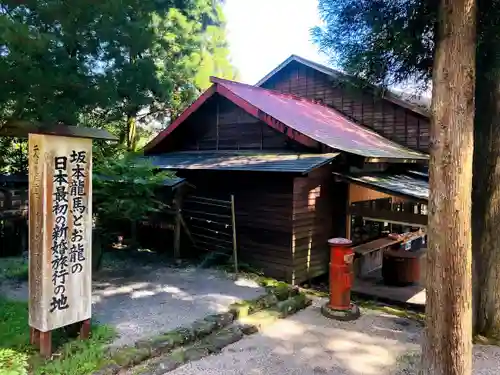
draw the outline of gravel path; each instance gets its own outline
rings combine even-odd
[[[362,317],[354,322],[338,322],[324,318],[318,310],[323,300],[315,300],[313,306],[273,325],[266,328],[258,334],[245,338],[239,342],[225,348],[220,355],[207,357],[199,361],[190,363],[168,373],[168,375],[214,375],[218,374],[233,375],[316,375],[320,374],[339,375],[351,375],[416,374],[412,371],[398,370],[398,360],[402,355],[418,351],[422,328],[416,322],[375,311],[363,311]],[[500,367],[500,348],[475,346],[474,375],[489,375],[497,372]]]
[[[146,337],[178,327],[210,314],[225,311],[230,304],[241,299],[251,299],[265,292],[254,282],[242,279],[235,281],[230,279],[222,272],[214,270],[191,268],[184,269],[153,266],[144,266],[131,271],[111,271],[102,273],[93,283],[93,320],[116,327],[120,336],[113,344],[118,345],[126,345]],[[26,300],[28,295],[27,283],[0,286],[0,292],[10,298]]]

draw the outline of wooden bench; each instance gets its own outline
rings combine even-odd
[[[383,255],[383,250],[391,246],[402,242],[401,240],[397,240],[386,237],[377,239],[355,247],[353,248],[353,252],[357,255],[354,264],[354,268],[355,276],[363,276],[382,267]]]

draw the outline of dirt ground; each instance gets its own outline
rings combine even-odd
[[[422,328],[421,324],[413,320],[398,317],[376,310],[363,310],[361,318],[353,322],[340,322],[324,318],[319,311],[324,299],[316,298],[312,306],[286,319],[280,320],[259,332],[225,348],[219,355],[210,356],[183,366],[168,374],[175,375],[221,374],[234,375],[315,375],[319,374],[346,375],[416,375]],[[209,314],[224,311],[232,303],[238,300],[255,298],[265,292],[255,282],[243,279],[233,280],[221,271],[190,267],[184,268],[167,267],[160,264],[146,264],[127,270],[112,268],[97,274],[93,283],[93,319],[114,326],[120,335],[114,345],[124,345],[190,323]],[[500,347],[475,345],[474,350],[474,375],[488,375],[497,374],[500,367]],[[0,293],[14,299],[26,300],[28,296],[27,282],[0,283]]]
[[[114,345],[124,345],[133,343],[139,339],[158,334],[192,322],[209,314],[225,311],[230,304],[238,300],[254,298],[265,292],[256,283],[248,280],[232,280],[221,271],[191,267],[185,268],[176,268],[157,265],[144,265],[131,270],[119,270],[113,269],[98,273],[93,282],[93,306],[92,319],[101,323],[112,325],[117,329],[119,336]],[[28,295],[27,282],[0,284],[0,293],[10,298],[27,301]]]
[[[422,327],[418,322],[373,310],[364,310],[361,318],[353,322],[340,322],[327,319],[320,314],[320,305],[326,301],[318,298],[312,306],[286,319],[281,320],[258,333],[225,348],[220,355],[211,356],[183,366],[167,374],[170,375],[214,375],[218,374],[237,375],[370,375],[417,374],[418,358],[414,355],[419,352]],[[500,348],[488,346],[474,346],[474,375],[496,375],[500,366]]]

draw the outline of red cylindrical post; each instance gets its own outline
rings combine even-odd
[[[360,315],[358,307],[351,303],[351,292],[353,276],[353,262],[354,254],[352,248],[352,242],[344,238],[333,238],[327,241],[330,247],[330,299],[328,303],[322,307],[322,312],[324,316],[340,320],[351,320],[356,319]]]
[[[353,258],[352,243],[350,240],[342,238],[333,238],[328,241],[330,248],[330,308],[337,310],[349,310],[351,302],[350,300],[352,283],[352,274],[353,276],[352,265]]]

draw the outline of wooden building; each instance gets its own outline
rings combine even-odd
[[[336,236],[348,236],[349,225],[347,220],[350,182],[345,179],[353,171],[382,171],[389,167],[404,170],[406,166],[427,163],[427,155],[399,144],[358,123],[331,107],[305,98],[235,82],[213,78],[213,85],[204,93],[176,120],[145,147],[145,154],[157,168],[175,171],[196,187],[196,194],[215,201],[234,195],[239,260],[263,271],[270,276],[296,284],[327,272],[329,260],[327,239]],[[206,214],[207,222],[223,216],[215,210]],[[341,179],[332,172],[340,173],[345,177]]]

